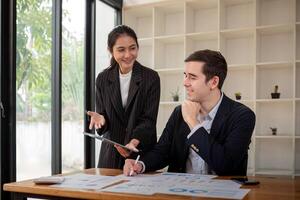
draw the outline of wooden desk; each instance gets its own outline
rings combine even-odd
[[[181,196],[172,195],[157,194],[149,196],[143,195],[124,194],[118,193],[111,193],[87,190],[56,188],[46,186],[42,185],[36,185],[30,180],[12,183],[8,183],[3,185],[4,191],[12,192],[16,194],[16,199],[23,199],[27,197],[39,198],[62,199],[93,199],[118,200],[116,199],[135,200],[149,199],[153,200],[155,199],[168,200],[170,199],[175,200],[181,200],[186,199],[190,200],[199,199],[204,199],[200,198]],[[252,190],[246,195],[245,199],[250,200],[255,199],[274,200],[278,199],[283,200],[300,199],[300,177],[294,178],[296,179],[277,177],[250,177],[260,181],[260,184],[256,186],[247,186],[242,188],[247,188]],[[117,175],[122,173],[122,171],[113,169],[88,169],[83,172],[89,174],[113,175]]]

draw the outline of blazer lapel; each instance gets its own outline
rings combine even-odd
[[[109,76],[108,80],[110,81],[109,90],[110,94],[107,95],[109,95],[114,108],[121,120],[121,121],[125,122],[125,115],[124,108],[123,108],[121,100],[120,87],[118,67],[116,65],[113,70],[112,68],[112,73],[109,74]]]
[[[127,112],[127,110],[130,104],[134,98],[135,95],[139,88],[140,81],[142,80],[141,69],[141,68],[138,62],[137,61],[134,63],[133,70],[130,85],[128,96],[127,103],[125,108],[125,112]]]
[[[214,138],[217,137],[220,132],[221,132],[220,129],[225,121],[228,111],[229,113],[230,107],[230,102],[228,97],[224,95],[222,101],[215,117],[213,121],[210,133],[210,135],[214,137]]]

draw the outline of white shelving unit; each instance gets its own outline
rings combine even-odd
[[[213,32],[217,32],[218,30],[218,0],[213,0],[209,1],[190,1],[185,4],[186,8],[186,33],[198,33]],[[209,21],[209,23],[206,22]]]
[[[255,45],[254,41],[255,29],[230,29],[232,30],[221,31],[220,48],[221,52],[223,53],[226,58],[228,65],[247,64],[254,64],[255,57],[254,53],[255,53],[254,49]]]
[[[158,136],[160,136],[171,113],[185,98],[183,83],[184,59],[193,52],[200,49],[208,49],[219,50],[225,56],[228,63],[228,75],[222,88],[226,95],[234,99],[234,93],[242,92],[242,100],[238,100],[252,109],[256,114],[257,118],[256,125],[249,151],[248,174],[300,176],[300,0],[181,0],[163,0],[152,4],[141,4],[123,8],[123,23],[129,25],[137,32],[140,45],[139,59],[141,63],[158,71],[161,79],[161,100],[157,124]],[[274,91],[274,85],[279,85],[280,99],[271,99],[270,93]],[[179,87],[179,102],[173,102],[171,93],[175,92]],[[277,135],[273,136],[270,127],[277,127]]]
[[[155,57],[154,61],[155,67],[156,69],[177,68],[182,68],[184,61],[184,36],[165,36],[163,37],[156,37],[155,40],[155,53],[154,51]]]
[[[242,101],[245,100],[252,101],[255,99],[254,90],[254,76],[255,76],[254,72],[254,68],[253,66],[247,67],[242,67],[238,68],[229,66],[228,69],[228,74],[223,86],[223,90],[229,92],[226,92],[226,95],[233,99],[235,98],[235,92],[238,91],[242,93]],[[239,84],[236,83],[238,82]]]
[[[151,38],[147,39],[143,39],[139,40],[139,54],[138,61],[144,65],[150,68],[154,68],[153,45],[153,39]]]
[[[224,1],[220,1],[220,23],[221,29],[231,29],[249,27],[255,27],[255,2],[252,0],[222,0]]]
[[[204,32],[206,33],[201,33],[199,34],[195,33],[187,34],[186,37],[186,50],[185,55],[189,55],[193,52],[199,49],[207,49],[218,50],[218,32]]]

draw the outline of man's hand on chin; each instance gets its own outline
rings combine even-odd
[[[184,120],[188,125],[191,130],[198,124],[199,124],[199,121],[197,119],[198,114],[200,113],[201,107],[200,103],[189,101],[191,100],[185,100],[182,104],[182,115]]]

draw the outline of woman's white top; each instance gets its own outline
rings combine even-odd
[[[119,73],[120,87],[122,102],[122,104],[124,108],[126,107],[128,96],[130,85],[130,83],[132,75],[132,70],[126,74],[121,74],[120,70]]]

